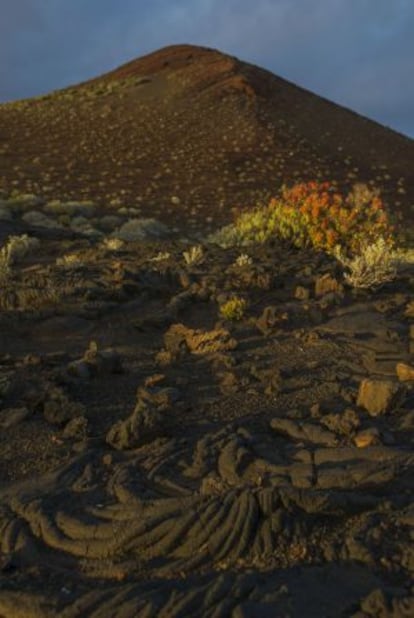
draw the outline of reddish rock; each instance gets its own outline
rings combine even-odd
[[[379,430],[374,427],[358,432],[354,438],[355,445],[359,448],[365,448],[373,445],[377,445],[381,443]]]
[[[400,397],[401,391],[399,384],[391,380],[375,379],[364,379],[360,384],[357,402],[357,405],[363,407],[372,416],[376,416],[384,414],[390,411],[397,403]]]
[[[342,293],[343,289],[343,285],[338,282],[336,278],[332,277],[328,272],[316,279],[315,284],[315,297],[322,297],[329,293]]]
[[[310,296],[310,290],[302,286],[297,286],[295,290],[294,297],[299,300],[309,300]]]
[[[402,382],[410,381],[414,381],[414,366],[412,366],[401,362],[396,364],[396,373],[398,377],[398,379]]]

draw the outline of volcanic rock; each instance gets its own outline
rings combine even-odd
[[[357,404],[367,410],[370,415],[375,416],[387,413],[392,410],[396,403],[401,397],[401,389],[397,383],[391,380],[369,379],[364,379],[361,383],[359,388]]]
[[[396,372],[398,377],[401,382],[405,382],[414,381],[414,367],[405,363],[404,363],[399,362],[396,366]]]

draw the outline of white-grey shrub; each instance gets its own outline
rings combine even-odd
[[[10,236],[4,246],[0,250],[0,279],[3,279],[10,274],[12,266],[20,261],[30,252],[38,247],[40,243],[38,239],[30,237],[27,234],[19,236]]]
[[[334,254],[340,263],[345,267],[346,271],[344,277],[348,284],[355,288],[368,289],[373,288],[377,288],[395,278],[397,273],[397,262],[395,257],[395,253],[383,237],[379,237],[374,243],[369,244],[367,243],[361,247],[360,253],[350,258],[345,255],[339,246],[335,249]]]

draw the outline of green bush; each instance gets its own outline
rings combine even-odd
[[[220,313],[223,318],[227,320],[235,321],[239,321],[244,317],[247,306],[246,300],[235,296],[231,298],[223,304],[220,308]]]
[[[272,238],[278,237],[287,240],[297,247],[312,247],[332,254],[338,244],[346,254],[357,254],[365,243],[374,241],[380,236],[391,245],[393,236],[393,230],[383,204],[377,192],[362,184],[355,185],[352,191],[345,197],[338,193],[331,183],[321,183],[312,182],[297,184],[290,188],[284,186],[279,197],[270,199],[269,204],[244,213],[232,224],[223,228],[208,239],[224,247],[237,245],[242,246],[264,242]]]

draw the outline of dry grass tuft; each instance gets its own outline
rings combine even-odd
[[[395,253],[389,243],[383,237],[379,237],[375,242],[371,243],[367,242],[363,244],[359,253],[351,258],[346,257],[340,247],[336,248],[335,255],[339,262],[345,267],[346,271],[344,277],[348,284],[355,288],[366,289],[377,288],[394,279],[397,274],[397,264]]]

